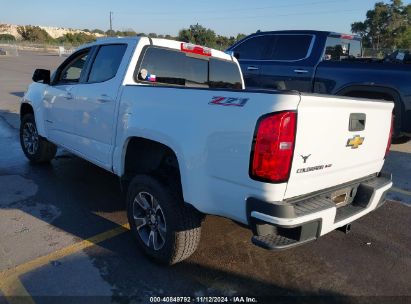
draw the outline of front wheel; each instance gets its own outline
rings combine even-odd
[[[151,176],[139,175],[134,178],[130,184],[127,197],[127,214],[130,227],[139,245],[146,255],[161,263],[171,265],[179,262],[189,257],[197,248],[200,240],[201,232],[201,216],[199,212],[185,203],[178,194],[173,192],[171,188],[162,184]]]
[[[50,162],[55,156],[57,149],[56,145],[55,145],[39,135],[37,129],[35,121],[33,114],[26,114],[22,119],[20,127],[20,141],[22,149],[25,155],[31,162],[36,163]]]

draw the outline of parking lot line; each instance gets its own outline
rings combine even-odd
[[[402,189],[394,187],[393,186],[390,190],[394,192],[400,193],[406,195],[411,196],[411,191],[409,191]]]
[[[129,231],[129,224],[124,224],[117,227],[82,241],[56,251],[44,256],[42,256],[17,266],[11,269],[0,272],[0,289],[6,299],[10,303],[18,302],[31,303],[35,303],[19,280],[19,276],[49,263],[49,262],[63,258],[79,251],[93,246],[117,236],[125,232]],[[16,298],[17,295],[20,298]]]
[[[35,304],[35,302],[22,284],[18,277],[19,276],[11,276],[5,281],[0,283],[0,287],[2,292],[6,298],[8,303],[11,304]]]

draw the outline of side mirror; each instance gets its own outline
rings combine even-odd
[[[42,82],[45,84],[50,84],[50,70],[40,69],[36,69],[33,74],[32,79],[35,82]]]

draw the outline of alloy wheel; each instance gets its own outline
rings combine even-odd
[[[148,192],[139,192],[134,199],[133,204],[133,217],[138,234],[147,247],[154,249],[156,251],[160,250],[164,246],[166,239],[166,223],[163,211],[156,198]]]

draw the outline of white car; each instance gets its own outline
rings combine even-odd
[[[390,145],[393,102],[304,94],[294,91],[245,91],[241,72],[236,58],[219,51],[176,41],[135,37],[103,39],[80,47],[50,77],[50,71],[36,70],[31,84],[21,103],[21,144],[26,157],[34,163],[52,161],[57,145],[117,175],[127,192],[127,211],[131,229],[144,252],[162,263],[173,264],[190,256],[196,249],[200,239],[201,224],[205,214],[219,215],[249,226],[253,233],[252,243],[268,249],[285,249],[314,240],[327,233],[347,225],[380,206],[384,201],[385,194],[392,185],[391,176],[380,172]]]

